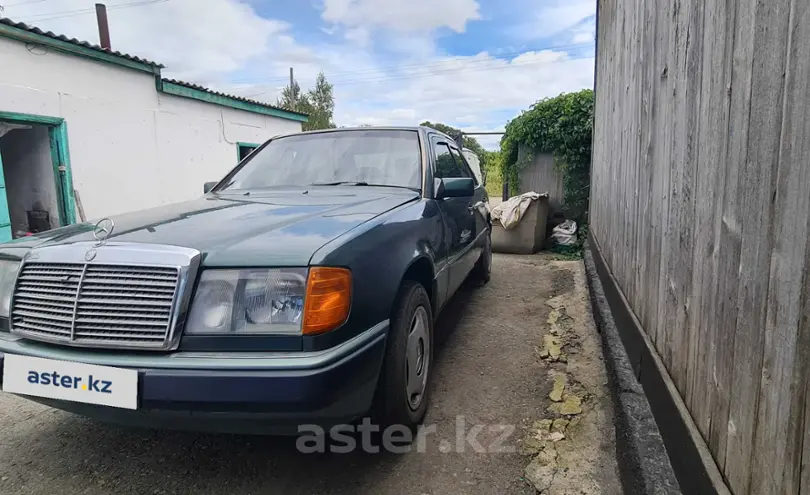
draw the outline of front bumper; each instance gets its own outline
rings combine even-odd
[[[0,338],[0,363],[6,353],[139,370],[138,410],[131,410],[29,396],[25,398],[58,408],[101,420],[137,426],[242,433],[277,433],[294,432],[300,424],[327,425],[350,421],[366,413],[370,409],[383,359],[389,322],[386,320],[346,342],[327,350],[314,352],[254,353],[176,353],[164,354],[111,352],[53,346],[16,338],[7,334]]]

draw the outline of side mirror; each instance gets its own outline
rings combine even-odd
[[[438,178],[434,178],[434,199],[441,199],[445,197],[445,189],[443,179]]]
[[[204,194],[206,194],[218,183],[215,181],[213,182],[208,182],[204,183]]]
[[[455,197],[471,197],[474,193],[475,184],[473,178],[445,178],[443,179],[435,179],[434,188],[434,195],[435,199],[439,199]]]

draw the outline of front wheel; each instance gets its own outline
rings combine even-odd
[[[403,425],[414,431],[424,418],[427,409],[428,379],[432,366],[433,320],[430,301],[425,289],[421,284],[411,281],[405,281],[400,289],[393,315],[386,350],[386,354],[379,382],[376,399],[376,414],[382,426]]]
[[[473,269],[471,274],[471,278],[485,284],[490,280],[491,275],[492,257],[492,253],[491,230],[486,234],[485,244],[480,256]]]

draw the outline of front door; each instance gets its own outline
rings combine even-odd
[[[448,198],[437,200],[437,204],[441,210],[445,228],[448,259],[449,280],[448,287],[448,297],[454,293],[464,280],[469,272],[468,262],[471,248],[476,237],[476,223],[473,211],[473,196]],[[463,163],[459,163],[452,154],[449,143],[438,136],[432,136],[431,141],[435,162],[434,178],[454,178],[470,176]]]

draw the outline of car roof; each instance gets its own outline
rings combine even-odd
[[[433,132],[453,140],[452,137],[442,132],[427,126],[361,126],[357,127],[346,127],[298,132],[278,135],[270,139],[275,139],[289,136],[311,134],[358,131],[372,131],[376,130],[387,131],[396,131]]]

